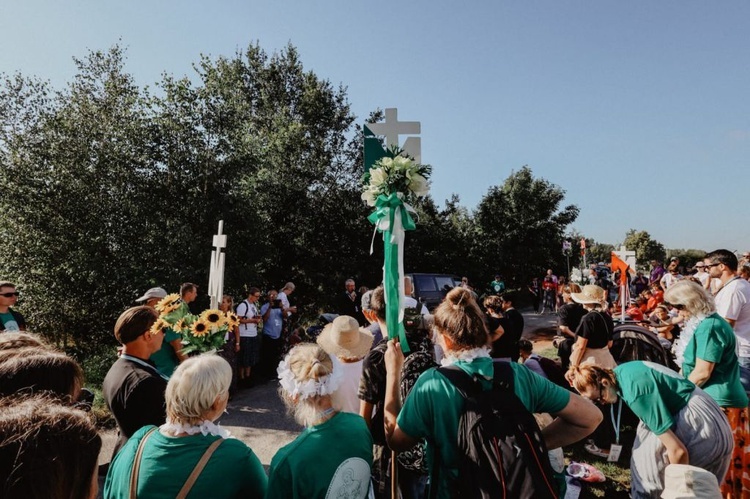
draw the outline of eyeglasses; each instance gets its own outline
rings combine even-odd
[[[674,303],[664,302],[666,306],[669,306],[678,310],[683,310],[685,309],[685,305],[683,304],[678,304]]]
[[[16,297],[20,296],[20,292],[16,292],[18,291],[14,292],[0,293],[0,296],[2,296],[6,298]]]
[[[704,268],[710,268],[716,266],[721,265],[721,263],[713,263],[711,264],[705,264]]]

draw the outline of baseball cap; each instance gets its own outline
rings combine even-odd
[[[137,302],[143,302],[153,298],[163,298],[167,296],[167,292],[163,288],[159,287],[155,287],[149,289],[144,295],[140,297],[135,300]]]

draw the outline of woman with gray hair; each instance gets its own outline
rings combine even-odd
[[[371,436],[364,419],[359,415],[337,411],[332,404],[332,394],[338,390],[343,376],[341,369],[320,346],[313,344],[302,344],[293,348],[278,367],[280,386],[279,392],[289,412],[305,429],[294,441],[280,449],[273,458],[270,465],[267,498],[300,498],[311,499],[331,497],[345,497],[353,499],[365,499],[370,491],[371,466],[373,458]]]
[[[732,463],[722,486],[722,493],[728,497],[744,497],[750,489],[747,479],[743,479],[743,472],[750,463],[750,452],[746,452],[745,442],[750,441],[750,412],[748,408],[748,398],[740,380],[740,369],[737,353],[737,339],[730,324],[716,313],[714,300],[702,286],[690,281],[681,281],[672,285],[665,294],[665,301],[678,311],[684,322],[680,338],[676,344],[675,353],[683,375],[702,389],[715,400],[727,416],[735,441]]]
[[[194,497],[231,498],[264,498],[267,482],[263,467],[251,449],[242,442],[231,437],[229,432],[214,423],[226,409],[232,373],[229,364],[218,355],[204,354],[190,359],[180,364],[170,379],[166,389],[167,423],[159,427],[147,426],[137,431],[119,452],[111,463],[104,487],[104,498],[125,498],[187,497],[189,493]]]

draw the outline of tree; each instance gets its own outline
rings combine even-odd
[[[546,180],[535,178],[530,168],[525,166],[517,172],[512,173],[501,186],[491,187],[474,212],[474,243],[472,247],[472,255],[487,273],[501,272],[514,286],[524,284],[530,275],[540,275],[547,268],[564,269],[566,264],[561,249],[566,228],[577,219],[579,211],[575,204],[559,208],[565,196],[564,190]]]
[[[666,252],[665,247],[660,243],[651,238],[650,234],[646,231],[637,231],[631,228],[626,234],[623,244],[628,250],[635,251],[636,255],[636,259],[641,265],[650,261],[655,260],[663,262],[665,258]]]
[[[300,300],[313,312],[341,277],[362,271],[370,230],[364,222],[367,211],[359,199],[360,148],[345,92],[304,69],[293,46],[271,57],[255,44],[233,58],[203,59],[197,65],[199,84],[166,75],[159,84],[163,92],[158,97],[137,86],[124,69],[124,54],[118,46],[74,60],[79,71],[66,89],[52,92],[46,83],[20,76],[6,77],[0,93],[0,228],[1,274],[22,286],[26,296],[23,308],[35,330],[52,333],[62,345],[71,337],[80,348],[114,342],[111,332],[115,317],[143,290],[159,284],[174,292],[181,281],[207,283],[211,236],[221,218],[230,237],[225,281],[227,291],[238,296],[246,285],[278,286],[287,280],[297,280]]]

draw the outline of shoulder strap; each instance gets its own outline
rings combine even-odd
[[[477,383],[477,376],[471,376],[457,366],[452,365],[436,369],[445,377],[458,389],[465,398],[476,392],[479,386]],[[514,376],[510,362],[501,361],[499,362],[493,362],[493,383],[503,389],[512,391],[514,386]]]
[[[175,499],[185,499],[215,450],[223,443],[224,439],[222,438],[218,438],[206,450],[181,489]]]
[[[237,307],[237,313],[244,318],[249,311],[249,302],[248,304],[247,300],[243,300]],[[239,312],[239,307],[244,304],[246,307],[245,313],[241,314]]]
[[[137,486],[139,471],[142,455],[144,450],[145,444],[148,439],[157,428],[155,427],[147,431],[141,440],[138,446],[131,471],[130,484],[130,488],[129,499],[137,499]]]

